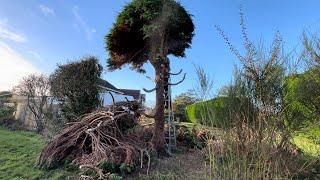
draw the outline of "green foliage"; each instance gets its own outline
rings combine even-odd
[[[0,107],[0,121],[4,119],[11,119],[13,116],[14,110],[15,112],[15,107],[9,106],[2,106],[4,107]]]
[[[88,58],[83,58],[78,61],[69,63],[64,65],[59,65],[58,67],[50,77],[51,81],[51,92],[53,96],[61,100],[62,104],[62,110],[68,119],[70,119],[74,116],[78,116],[91,111],[97,107],[99,103],[99,91],[98,86],[100,78],[102,72],[102,68],[98,61],[95,57],[86,57]]]
[[[124,177],[117,175],[119,174],[113,174],[115,173],[109,175],[108,179],[113,180],[122,180],[123,178]]]
[[[289,76],[286,80],[284,91],[284,100],[286,108],[285,112],[287,121],[286,124],[291,130],[298,130],[299,128],[308,126],[312,123],[319,122],[320,112],[320,70],[315,68],[301,74]]]
[[[143,72],[142,66],[147,61],[151,59],[154,54],[166,49],[167,51],[165,56],[170,55],[185,57],[184,49],[189,48],[193,36],[194,26],[190,14],[177,2],[173,0],[134,0],[125,7],[118,16],[116,22],[113,27],[105,38],[106,49],[109,51],[108,67],[112,70],[120,68],[125,64],[131,64],[133,69]]]
[[[206,141],[206,132],[202,131],[204,132],[204,134],[198,137],[198,133],[199,133],[194,126],[192,128],[188,128],[185,126],[180,126],[178,130],[177,140],[184,146],[188,148],[195,148],[202,149],[205,147]]]
[[[244,117],[246,116],[251,122],[254,117],[253,111],[253,107],[247,99],[234,98],[228,97],[218,97],[208,101],[199,102],[188,106],[186,111],[189,121],[195,123],[222,128],[228,128],[238,123],[233,121],[237,118],[233,118],[233,111],[239,112],[239,115]]]
[[[304,128],[294,133],[294,135],[293,139],[295,144],[301,149],[304,154],[309,156],[318,158],[320,161],[320,125],[316,125],[316,126]]]
[[[106,162],[103,162],[99,164],[99,168],[100,168],[106,173],[110,173],[116,175],[116,174],[120,174],[124,176],[131,173],[135,170],[135,166],[134,165],[126,164],[127,163],[118,164]],[[120,176],[119,176],[119,177],[123,178]],[[117,180],[116,176],[115,177]]]
[[[119,168],[122,175],[128,174],[132,173],[135,169],[135,168],[134,164],[130,164],[122,163]]]
[[[174,114],[176,118],[179,118],[179,120],[184,122],[187,121],[186,111],[186,107],[198,101],[198,99],[194,97],[194,95],[192,93],[188,92],[180,94],[176,97],[175,98],[173,102],[173,110],[175,114]]]
[[[13,115],[16,109],[16,104],[12,103],[9,103],[9,98],[13,97],[12,96],[11,92],[6,91],[2,91],[1,93],[0,91],[0,125],[1,125],[15,129],[16,128],[18,128],[19,123],[15,120]]]
[[[115,173],[117,173],[119,169],[119,165],[118,165],[114,163],[103,162],[99,164],[99,167],[106,172]]]

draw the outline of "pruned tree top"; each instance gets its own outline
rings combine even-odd
[[[194,30],[194,25],[192,21],[191,16],[184,8],[181,4],[173,0],[133,0],[130,4],[126,5],[123,10],[118,16],[116,21],[113,27],[105,38],[106,48],[109,52],[108,67],[111,71],[120,68],[126,64],[131,64],[133,69],[143,72],[142,66],[146,61],[150,60],[153,56],[161,51],[165,50],[164,55],[173,55],[179,57],[185,57],[185,49],[190,47],[191,42]]]

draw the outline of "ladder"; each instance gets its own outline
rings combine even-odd
[[[173,109],[172,104],[171,89],[171,85],[169,85],[164,89],[165,107],[165,120],[167,131],[167,132],[165,135],[166,140],[167,144],[166,144],[168,153],[172,153],[177,148],[176,135],[176,126]],[[168,80],[169,84],[171,82],[171,78],[169,76]]]

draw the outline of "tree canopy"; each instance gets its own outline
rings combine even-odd
[[[87,113],[96,108],[99,103],[98,89],[98,85],[102,71],[102,67],[99,65],[98,60],[94,57],[88,57],[78,60],[80,61],[73,62],[63,65],[58,65],[58,67],[50,77],[51,85],[51,92],[53,96],[63,101],[63,110],[71,113],[74,115],[81,115]]]
[[[109,52],[108,66],[111,71],[119,68],[128,63],[132,65],[132,68],[140,72],[144,72],[142,67],[144,63],[152,58],[153,53],[159,53],[162,44],[167,49],[165,55],[173,55],[179,57],[185,57],[185,49],[190,47],[191,42],[194,30],[194,25],[192,21],[191,16],[183,7],[181,4],[173,0],[133,0],[130,4],[126,5],[123,10],[119,15],[113,27],[105,38],[106,48]]]

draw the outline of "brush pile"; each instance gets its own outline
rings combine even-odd
[[[101,109],[83,116],[81,120],[66,128],[49,143],[42,151],[38,161],[38,167],[43,168],[53,168],[62,163],[63,161],[68,160],[72,161],[72,163],[81,167],[96,167],[103,162],[119,164],[126,163],[124,164],[132,165],[136,159],[141,159],[149,155],[144,153],[148,143],[140,138],[134,131],[137,124],[137,119],[139,115],[137,107],[134,103],[125,102],[127,103],[119,103],[104,109]]]

